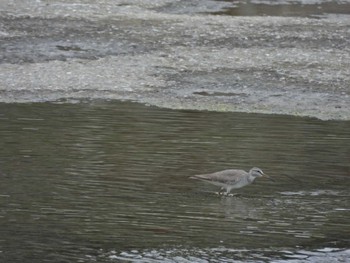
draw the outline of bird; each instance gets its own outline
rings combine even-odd
[[[210,183],[217,186],[222,187],[218,193],[219,195],[221,194],[229,196],[232,189],[236,189],[241,188],[250,184],[258,177],[266,176],[267,178],[271,178],[267,174],[263,173],[262,169],[254,167],[248,172],[243,170],[231,169],[220,171],[208,174],[195,175],[188,178],[192,179],[196,179]],[[226,192],[222,193],[223,190],[226,190]]]

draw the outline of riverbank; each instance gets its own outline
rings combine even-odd
[[[20,102],[99,99],[115,100],[131,100],[167,108],[270,113],[315,117],[321,119],[350,120],[350,36],[349,32],[350,20],[348,15],[332,15],[319,19],[296,17],[236,17],[211,15],[205,12],[218,10],[225,4],[208,1],[199,11],[187,6],[182,13],[171,13],[173,1],[104,1],[91,1],[44,1],[10,1],[0,4],[0,19],[2,26],[0,30],[0,102]]]

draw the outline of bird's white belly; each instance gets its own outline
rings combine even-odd
[[[230,184],[229,183],[228,188],[233,189],[237,189],[245,186],[251,183],[245,180],[242,180],[234,184]]]
[[[210,182],[211,184],[221,187],[225,187],[226,189],[227,184],[219,182],[211,181]]]

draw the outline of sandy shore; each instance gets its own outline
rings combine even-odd
[[[197,6],[187,5],[175,12],[173,7],[181,7],[182,1],[117,1],[113,0],[95,1],[70,0],[64,1],[23,1],[15,0],[0,2],[0,103],[67,100],[71,101],[91,99],[131,100],[167,108],[272,113],[314,117],[324,119],[350,120],[350,15],[332,15],[319,19],[295,17],[238,17],[211,15],[202,12],[213,12],[223,7],[224,3],[209,1]]]

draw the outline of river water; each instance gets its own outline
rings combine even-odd
[[[268,262],[335,262],[348,259],[350,255],[349,190],[350,123],[273,115],[166,110],[133,103],[96,101],[83,103],[0,104],[0,262]],[[233,197],[220,197],[215,195],[217,187],[189,179],[191,175],[233,168],[248,170],[257,165],[275,180],[257,179],[254,184],[236,191],[240,195]]]

